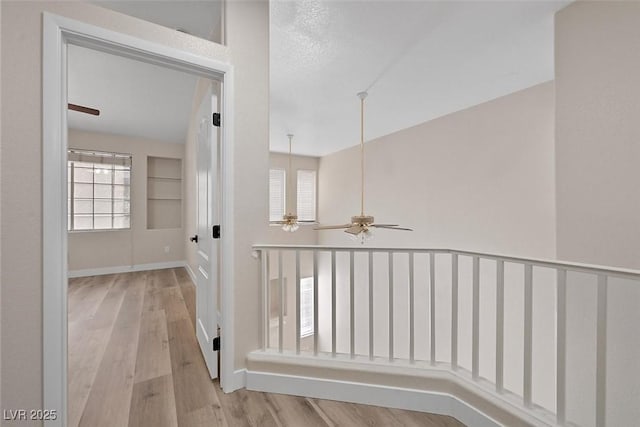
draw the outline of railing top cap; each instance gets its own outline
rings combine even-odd
[[[536,266],[595,274],[605,274],[610,276],[614,276],[640,280],[640,270],[628,269],[607,266],[532,258],[460,250],[441,248],[386,247],[344,246],[310,245],[289,245],[267,244],[257,244],[253,245],[253,250],[296,250],[309,251],[370,252],[423,253],[448,254],[452,254],[490,259],[522,264],[531,264]]]

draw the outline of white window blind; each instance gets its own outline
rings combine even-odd
[[[122,154],[73,150],[68,150],[68,230],[74,231],[125,229],[130,228],[130,213],[131,209],[130,200],[131,154]]]
[[[301,324],[300,331],[300,337],[306,337],[312,335],[314,331],[313,300],[313,277],[309,277],[300,279],[300,320]]]
[[[285,184],[286,176],[285,171],[281,169],[270,169],[269,184],[269,221],[281,221],[285,213],[286,199],[286,182]]]
[[[316,221],[316,171],[312,170],[298,170],[297,175],[297,210],[298,220],[302,222],[312,222]]]

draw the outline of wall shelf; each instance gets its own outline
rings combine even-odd
[[[182,159],[167,158],[147,156],[147,229],[158,229],[181,228],[182,224]]]

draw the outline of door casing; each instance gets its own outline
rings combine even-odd
[[[66,171],[67,147],[67,45],[73,44],[175,69],[222,82],[223,89],[220,94],[222,125],[220,143],[221,206],[220,223],[224,232],[220,241],[221,255],[220,264],[221,324],[225,342],[221,350],[220,382],[224,391],[229,392],[243,386],[234,377],[234,326],[233,269],[234,263],[233,236],[233,68],[231,64],[64,17],[44,12],[43,17],[43,99],[42,103],[43,149],[42,169],[43,217],[43,362],[43,408],[57,411],[57,419],[44,422],[48,426],[67,426],[67,234],[67,181]]]

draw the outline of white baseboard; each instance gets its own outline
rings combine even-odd
[[[448,394],[411,389],[352,382],[252,371],[246,371],[246,388],[250,390],[317,398],[424,412],[451,416],[457,419],[465,425],[477,427],[499,427],[501,424],[457,398]]]
[[[241,369],[233,372],[229,377],[225,379],[223,386],[223,391],[226,393],[230,393],[237,390],[241,389],[246,388],[246,379],[247,369]]]
[[[74,270],[68,271],[68,277],[72,278],[92,276],[122,273],[161,269],[182,267],[186,267],[185,261],[175,261],[143,264],[123,266],[119,266],[99,268],[90,269]]]

